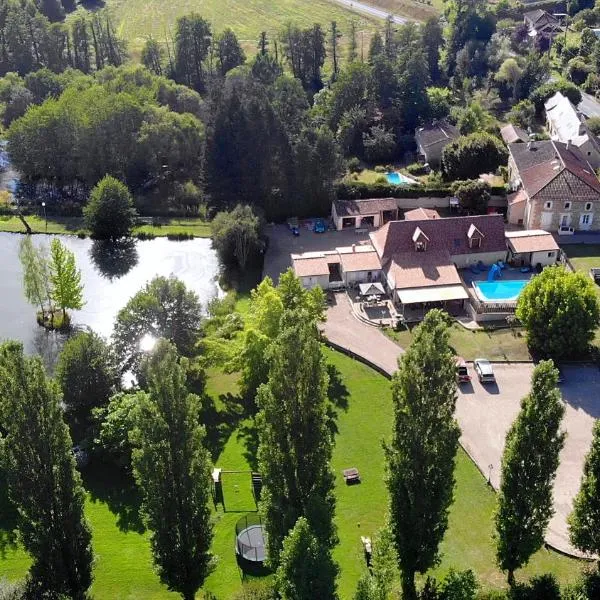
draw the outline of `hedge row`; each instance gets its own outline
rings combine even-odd
[[[335,185],[336,198],[343,199],[394,198],[411,198],[428,197],[443,198],[452,195],[450,184],[443,186],[430,187],[426,186],[398,186],[389,184],[381,183],[349,182],[340,182]],[[490,189],[490,194],[502,196],[506,195],[506,189],[502,186],[495,186]]]

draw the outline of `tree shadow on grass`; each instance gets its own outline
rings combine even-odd
[[[106,504],[111,512],[117,516],[117,527],[124,532],[133,531],[139,533],[144,533],[145,529],[140,513],[142,497],[132,477],[115,465],[102,462],[94,462],[91,468],[83,469],[82,476],[84,486],[93,502],[102,502]]]
[[[338,433],[337,420],[339,410],[347,411],[349,405],[348,401],[349,397],[349,391],[344,383],[340,372],[335,365],[328,363],[326,366],[328,377],[328,385],[327,394],[329,401],[327,409],[328,426],[334,436]]]
[[[222,410],[219,410],[213,398],[205,394],[202,400],[202,407],[200,413],[200,418],[201,422],[206,428],[206,434],[205,443],[212,457],[213,461],[216,461],[222,452],[227,441],[242,419],[246,417],[242,401],[238,396],[229,393],[219,395],[219,400],[222,406]]]
[[[258,471],[258,465],[257,456],[259,441],[258,431],[256,424],[255,417],[250,418],[247,422],[241,425],[238,431],[237,439],[242,441],[245,447],[245,449],[243,454],[250,467],[254,471]]]

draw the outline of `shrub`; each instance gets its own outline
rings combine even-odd
[[[509,596],[510,600],[561,600],[561,595],[560,588],[555,576],[551,574],[545,574],[540,576],[534,577],[526,584],[516,584],[511,590]]]
[[[427,169],[423,164],[417,163],[412,163],[406,167],[407,172],[412,175],[416,176],[420,176],[428,174],[427,173]]]
[[[457,181],[452,186],[452,190],[454,194],[460,202],[462,208],[478,214],[485,214],[491,196],[490,191],[490,186],[486,182],[479,180],[472,180],[468,181]]]
[[[580,90],[571,82],[564,80],[560,80],[543,84],[537,88],[531,93],[530,100],[534,103],[537,113],[540,114],[544,111],[544,102],[559,91],[568,98],[576,106],[580,103],[582,98]]]
[[[385,173],[387,168],[381,165],[378,165],[374,167],[374,171],[377,173]]]
[[[101,239],[116,239],[130,235],[134,222],[135,212],[131,195],[126,185],[113,177],[106,175],[93,189],[88,203],[83,210],[86,224],[93,237]]]
[[[357,157],[352,157],[347,160],[347,167],[350,173],[356,173],[360,171],[361,170],[360,161]]]
[[[182,232],[178,232],[174,233],[171,233],[167,235],[167,239],[173,241],[184,241],[194,239],[194,235],[192,233]]]
[[[594,135],[600,135],[600,117],[590,117],[586,122],[586,123],[590,130]]]
[[[508,157],[508,153],[503,143],[496,137],[487,133],[475,133],[465,136],[461,136],[445,147],[442,154],[442,162],[444,173],[449,179],[456,180],[475,179],[482,173],[495,172],[500,165],[506,164]]]

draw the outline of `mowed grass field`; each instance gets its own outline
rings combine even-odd
[[[317,22],[327,29],[332,20],[336,20],[341,34],[348,34],[351,19],[357,22],[357,32],[364,31],[369,37],[376,25],[382,27],[383,23],[350,11],[332,1],[326,0],[172,0],[168,2],[161,0],[107,0],[106,4],[112,15],[119,35],[128,41],[130,52],[137,57],[145,41],[150,35],[159,40],[164,40],[166,32],[173,32],[177,18],[194,11],[210,21],[214,32],[218,33],[227,27],[233,28],[249,56],[255,52],[257,39],[261,31],[266,31],[272,43],[287,22],[291,21],[304,28]],[[365,49],[368,50],[368,39],[365,39]],[[344,45],[344,37],[340,42]]]
[[[326,349],[325,353],[333,383],[336,434],[332,465],[336,478],[336,521],[340,543],[333,552],[340,566],[339,589],[341,600],[350,600],[353,596],[357,580],[365,567],[360,535],[372,537],[384,523],[388,504],[385,483],[385,466],[382,441],[390,439],[393,414],[389,381],[365,366],[339,353]],[[95,600],[127,599],[132,600],[160,600],[178,597],[162,587],[153,569],[147,533],[139,533],[135,528],[123,531],[122,521],[106,500],[90,499],[85,508],[93,530],[93,542],[96,555],[95,576],[92,595]],[[470,459],[461,449],[457,458],[455,500],[450,512],[449,528],[443,542],[441,563],[431,574],[442,577],[449,569],[473,569],[484,589],[504,587],[505,577],[495,566],[493,536],[493,515],[495,495]],[[249,473],[223,475],[226,512],[219,506],[215,512],[215,535],[212,546],[217,566],[205,583],[204,590],[212,592],[220,600],[227,600],[243,587],[242,578],[235,559],[234,545],[236,521],[253,508]],[[215,464],[225,470],[249,471],[255,468],[256,438],[253,419],[243,419],[228,436]],[[516,572],[519,580],[551,571],[562,583],[573,582],[586,564],[542,549],[524,570]],[[207,390],[217,405],[221,405],[225,396],[237,393],[236,377],[210,369]],[[11,580],[24,576],[30,561],[22,550],[10,550],[0,557],[0,573]],[[349,467],[359,468],[362,484],[346,487],[341,471]]]

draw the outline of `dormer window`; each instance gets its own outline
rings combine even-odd
[[[592,204],[593,203],[589,202],[585,204],[585,209],[586,211],[590,211],[592,208]]]
[[[467,233],[470,248],[480,248],[482,244],[482,240],[484,236],[480,230],[473,224],[471,224]]]
[[[412,237],[413,241],[415,245],[415,252],[425,252],[427,248],[427,243],[429,239],[422,230],[417,226]]]
[[[571,207],[571,203],[572,202],[568,201],[564,203],[564,208],[565,210],[569,210]]]

